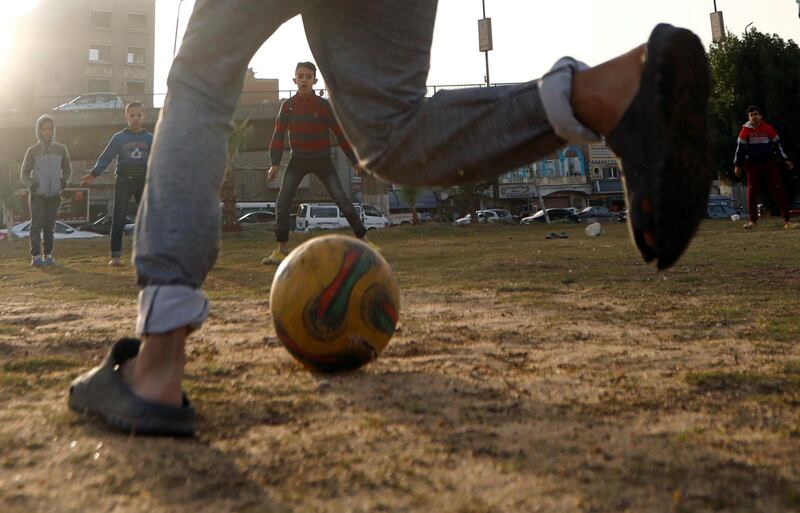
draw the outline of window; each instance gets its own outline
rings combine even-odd
[[[111,89],[111,85],[110,80],[104,79],[89,79],[88,82],[87,92],[91,93],[104,92],[109,92]]]
[[[607,178],[610,179],[619,179],[619,169],[615,167],[609,167],[611,168],[607,168]]]
[[[128,30],[138,32],[147,32],[147,15],[138,13],[130,13],[128,16]]]
[[[93,10],[90,13],[90,28],[98,29],[111,30],[111,11]]]
[[[143,96],[145,93],[145,82],[135,81],[127,81],[126,86],[125,92],[126,96]]]
[[[145,65],[145,49],[140,47],[128,47],[126,62],[126,64],[131,65]]]
[[[338,210],[335,206],[333,207],[312,207],[311,212],[311,218],[334,218],[338,217]]]
[[[111,45],[95,44],[91,44],[89,48],[88,58],[89,62],[108,63],[111,61]]]

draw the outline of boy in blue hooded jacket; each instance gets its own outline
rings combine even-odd
[[[72,171],[70,157],[66,146],[55,142],[55,123],[52,117],[44,115],[37,120],[36,131],[38,142],[26,151],[20,174],[21,181],[30,189],[29,201],[31,220],[30,231],[31,265],[39,266],[55,264],[52,254],[54,243],[54,229],[58,214],[62,192],[70,178]],[[44,241],[42,252],[42,237]]]

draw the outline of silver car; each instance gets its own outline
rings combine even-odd
[[[119,96],[114,93],[89,93],[79,96],[72,100],[53,109],[55,111],[70,111],[74,112],[78,111],[99,110],[120,110],[124,109],[124,102]]]

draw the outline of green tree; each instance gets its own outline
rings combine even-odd
[[[794,161],[800,160],[800,48],[793,40],[785,41],[777,36],[751,30],[739,37],[730,35],[723,42],[712,44],[709,54],[713,83],[710,105],[710,123],[713,165],[721,178],[731,181],[737,181],[733,173],[733,161],[738,133],[746,119],[745,111],[748,105],[756,105],[763,109],[766,121],[774,126],[781,136],[785,150]],[[790,189],[796,188],[795,182],[788,184]],[[794,197],[795,190],[789,192]]]
[[[241,231],[241,225],[236,214],[236,202],[235,183],[233,171],[233,163],[236,157],[246,149],[246,143],[251,127],[249,119],[236,123],[233,130],[229,135],[227,143],[227,163],[225,175],[221,190],[222,210],[222,232],[237,232]]]

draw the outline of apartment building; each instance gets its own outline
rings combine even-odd
[[[141,99],[149,103],[153,94],[155,45],[155,0],[40,0],[39,5],[25,15],[15,24],[14,47],[4,74],[8,83],[9,97],[6,101],[19,108],[42,111],[50,110],[82,94],[98,92],[110,92],[127,99]]]

